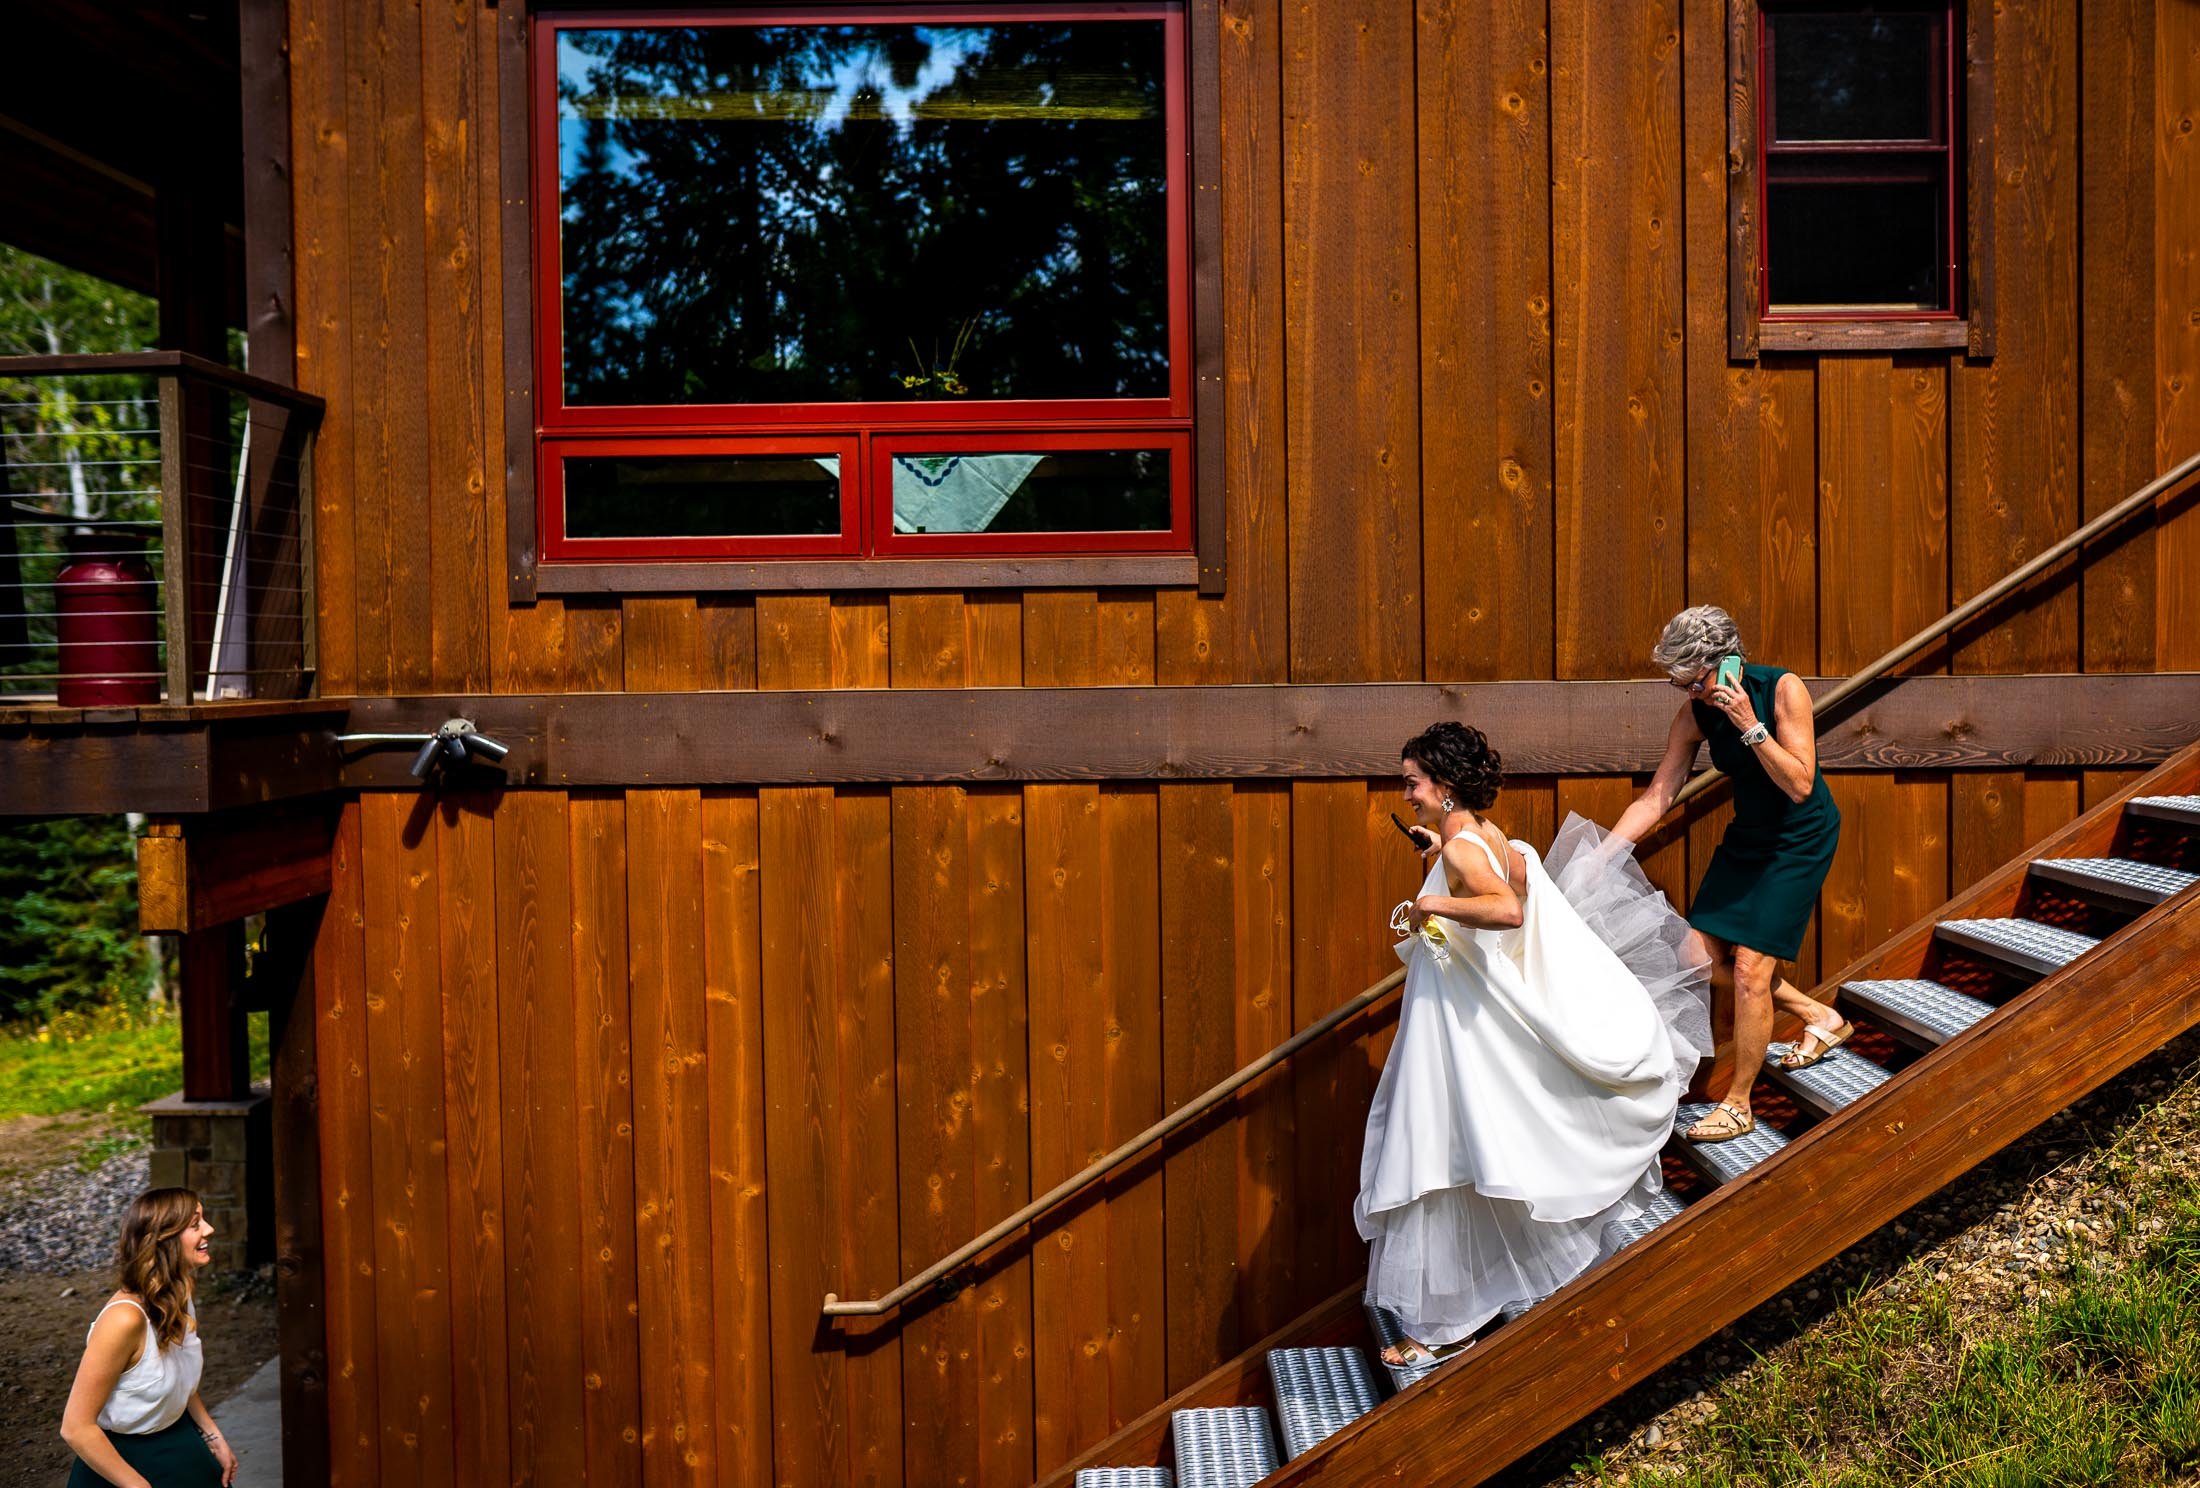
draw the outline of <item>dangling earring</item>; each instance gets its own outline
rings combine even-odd
[[[1442,800],[1441,805],[1444,812],[1449,813],[1456,809],[1453,799],[1447,796]]]

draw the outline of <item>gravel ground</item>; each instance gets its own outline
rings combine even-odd
[[[2200,1059],[2200,1031],[2175,1041],[1799,1282],[1500,1477],[1511,1488],[1567,1488],[1601,1480],[1574,1472],[1574,1465],[1601,1454],[1608,1482],[1653,1481],[1688,1461],[1690,1443],[1718,1414],[1705,1388],[1778,1362],[1782,1350],[1843,1299],[1866,1289],[1875,1304],[1896,1301],[1922,1285],[1946,1286],[1955,1315],[1987,1322],[2040,1301],[2072,1248],[2088,1253],[2109,1247],[2113,1223],[2130,1208],[2105,1161],[2137,1113],[2162,1101]],[[2200,1164],[2200,1142],[2181,1142],[2175,1151],[2143,1142],[2132,1151],[2148,1166]],[[2194,1130],[2192,1118],[2165,1110],[2171,1129]],[[2186,1084],[2178,1107],[2200,1102],[2200,1088]],[[2163,1222],[2139,1217],[2135,1227],[2142,1235]]]
[[[111,1261],[123,1211],[134,1196],[148,1188],[149,1152],[141,1147],[114,1155],[86,1172],[72,1159],[15,1179],[0,1188],[0,1212],[7,1214],[7,1223],[0,1227],[0,1272],[68,1273],[106,1266]]]
[[[68,1473],[71,1455],[56,1434],[90,1321],[113,1289],[112,1253],[124,1207],[147,1186],[148,1161],[141,1124],[63,1128],[26,1119],[0,1125],[0,1216],[0,1317],[0,1482],[58,1485]],[[257,1272],[214,1276],[202,1284],[197,1300],[206,1364],[200,1392],[209,1403],[219,1404],[277,1351],[272,1269]],[[100,1153],[126,1142],[128,1146],[87,1167],[79,1153]]]

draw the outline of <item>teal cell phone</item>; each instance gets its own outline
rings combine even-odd
[[[1714,670],[1713,679],[1713,686],[1734,689],[1739,687],[1742,678],[1744,662],[1741,656],[1731,654],[1721,659]]]

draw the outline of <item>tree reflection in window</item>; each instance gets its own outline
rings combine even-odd
[[[1102,23],[737,25],[556,30],[565,397],[570,405],[729,404],[893,401],[942,396],[941,379],[907,382],[950,361],[965,399],[1082,399],[1168,396],[1169,352],[1163,25],[1156,20]]]

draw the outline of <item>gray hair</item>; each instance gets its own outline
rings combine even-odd
[[[1651,653],[1651,662],[1671,677],[1695,677],[1729,654],[1746,655],[1737,626],[1729,614],[1718,606],[1700,605],[1683,610],[1668,622]]]

